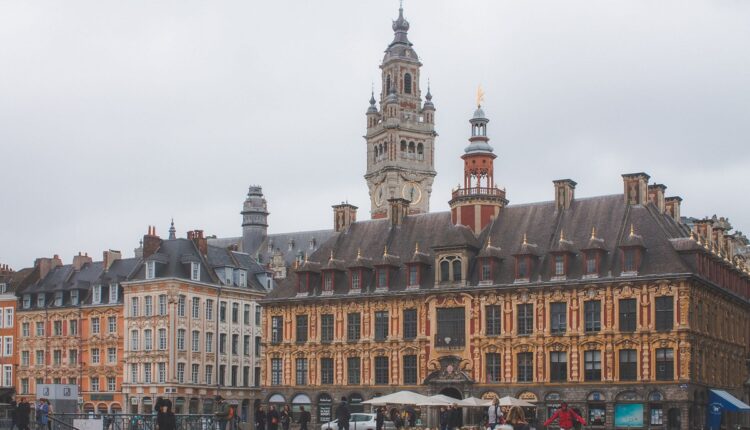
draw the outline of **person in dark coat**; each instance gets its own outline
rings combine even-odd
[[[21,398],[17,406],[16,411],[16,420],[19,430],[29,430],[30,419],[31,409],[31,405],[24,399],[26,398]]]
[[[278,430],[279,420],[280,422],[280,417],[279,413],[276,409],[275,405],[270,405],[268,414],[267,415],[267,424],[269,430]]]
[[[384,427],[385,415],[384,407],[378,407],[376,410],[376,430],[383,430]]]
[[[459,428],[462,426],[462,412],[460,408],[455,403],[451,405],[449,423],[449,429],[451,430]]]
[[[255,424],[256,430],[266,430],[266,423],[267,415],[265,411],[262,406],[259,406],[255,414]]]
[[[450,413],[449,409],[444,406],[440,406],[439,418],[439,422],[440,430],[449,430],[448,428],[450,420]]]
[[[306,411],[303,406],[299,406],[300,412],[300,416],[298,422],[299,425],[300,423],[300,429],[298,430],[308,430],[308,424],[311,420],[311,416],[310,412]]]
[[[176,418],[170,407],[164,404],[163,404],[157,415],[157,422],[158,430],[176,430]]]
[[[338,427],[339,430],[349,430],[349,421],[351,416],[347,402],[347,398],[342,395],[341,402],[336,409],[336,415]]]
[[[291,410],[289,405],[284,405],[280,415],[280,419],[282,427],[283,430],[289,430],[291,422],[292,414]]]

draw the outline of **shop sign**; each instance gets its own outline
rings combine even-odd
[[[481,395],[481,399],[486,400],[493,400],[499,398],[498,394],[492,391],[487,391]]]
[[[530,402],[537,402],[538,398],[536,394],[532,393],[533,392],[525,391],[527,392],[523,392],[518,395],[518,399]]]
[[[322,423],[326,423],[331,421],[332,404],[332,397],[327,394],[321,394],[318,401],[318,422]]]

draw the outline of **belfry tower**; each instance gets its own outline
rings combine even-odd
[[[390,209],[387,200],[393,198],[403,198],[410,202],[409,213],[425,213],[429,211],[429,200],[436,171],[434,167],[434,145],[436,133],[434,129],[434,114],[435,110],[429,88],[422,103],[420,83],[420,69],[422,65],[407,36],[409,24],[403,15],[403,8],[399,8],[399,18],[393,22],[394,38],[387,48],[380,68],[382,77],[379,110],[373,92],[367,112],[367,133],[365,137],[367,148],[367,168],[365,176],[370,194],[372,218],[386,218]]]
[[[470,144],[465,148],[464,153],[461,157],[464,162],[464,181],[463,186],[453,190],[450,202],[452,223],[468,226],[477,235],[496,217],[500,214],[500,210],[509,203],[505,196],[505,190],[497,187],[494,182],[494,168],[493,163],[496,156],[487,136],[487,125],[489,121],[481,107],[482,94],[480,89],[477,99],[477,108],[470,120],[471,130]]]

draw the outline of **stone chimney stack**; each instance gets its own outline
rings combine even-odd
[[[662,184],[654,184],[648,186],[648,196],[649,200],[655,205],[660,213],[665,213],[665,191],[667,187]]]
[[[665,212],[669,215],[677,222],[681,222],[681,217],[680,210],[682,198],[678,196],[674,196],[670,197],[665,197]]]
[[[142,252],[142,258],[146,259],[147,258],[155,253],[161,245],[161,241],[160,237],[156,234],[156,230],[155,226],[148,226],[148,233],[143,237]]]
[[[92,258],[87,255],[87,253],[83,255],[79,251],[78,255],[73,256],[72,266],[73,265],[74,270],[79,271],[80,271],[83,266],[87,263],[91,263],[93,261]]]
[[[14,272],[7,264],[4,264],[0,265],[0,276],[5,275],[9,275],[13,273]]]
[[[642,172],[638,173],[624,174],[622,176],[624,183],[624,196],[626,204],[633,205],[645,205],[648,200],[648,181],[650,177],[648,174]]]
[[[389,217],[393,226],[401,225],[408,214],[409,209],[410,201],[402,198],[392,198],[388,199],[389,207]]]
[[[45,278],[53,268],[58,267],[62,265],[62,261],[56,253],[52,258],[36,258],[34,265],[39,268],[39,278],[40,280]]]
[[[570,179],[561,179],[553,181],[555,189],[555,197],[556,209],[560,211],[569,208],[574,198],[574,191],[577,184],[576,182]]]
[[[347,230],[352,223],[356,222],[357,207],[346,202],[342,202],[341,204],[332,206],[334,213],[334,231],[339,232]]]
[[[203,256],[207,255],[207,238],[204,237],[203,230],[194,230],[187,232],[187,238],[193,241],[199,251]]]
[[[103,252],[103,257],[104,271],[108,271],[112,264],[116,261],[121,259],[122,255],[120,251],[114,250],[108,250]]]
[[[694,226],[695,231],[699,238],[702,242],[710,247],[713,243],[713,222],[709,219],[703,219],[695,221]]]

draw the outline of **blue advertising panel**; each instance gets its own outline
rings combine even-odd
[[[615,404],[615,427],[643,427],[644,423],[643,417],[644,413],[644,404],[629,404]]]

